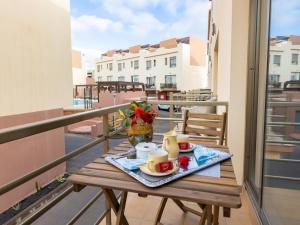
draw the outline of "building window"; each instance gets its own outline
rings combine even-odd
[[[118,71],[121,71],[122,69],[122,63],[118,63]]]
[[[107,81],[112,81],[113,80],[113,76],[107,76]]]
[[[176,56],[172,56],[174,57],[170,57],[170,66],[171,68],[176,67]]]
[[[165,58],[165,63],[166,67],[168,64],[168,60],[169,59]]]
[[[107,66],[107,70],[109,66],[109,65],[108,63]]]
[[[153,62],[153,66],[156,67],[156,60],[154,58]]]
[[[136,60],[134,62],[134,69],[139,69],[139,62],[140,61]]]
[[[100,65],[97,65],[97,72],[100,72]]]
[[[123,62],[123,70],[125,67],[125,62]]]
[[[125,76],[119,76],[118,79],[118,81],[125,81]]]
[[[101,65],[101,71],[102,69],[102,63]]]
[[[149,88],[155,88],[155,83],[156,77],[154,76],[150,77],[147,77],[146,80],[146,87]]]
[[[176,84],[176,75],[165,75],[165,83],[168,84]]]
[[[152,67],[151,62],[153,61],[149,60],[147,61],[146,62],[146,70],[152,69],[150,68]]]
[[[131,67],[133,67],[133,61],[131,61]]]
[[[278,65],[276,66],[280,66],[281,62],[281,55],[274,55],[273,58],[273,64]]]
[[[97,80],[98,78],[98,82],[101,82],[102,81],[102,77],[100,76],[98,76]]]
[[[292,58],[291,63],[294,65],[298,65],[298,60],[299,54],[293,53],[292,54]]]
[[[292,72],[291,75],[290,80],[300,80],[300,72]]]
[[[270,74],[270,78],[269,83],[274,84],[275,83],[279,83],[280,75],[278,74]]]
[[[113,69],[113,64],[111,63],[109,63],[109,70],[112,71]]]
[[[139,82],[139,76],[137,75],[132,75],[131,77],[131,81],[134,82]]]

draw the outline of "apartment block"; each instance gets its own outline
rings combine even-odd
[[[275,87],[283,87],[284,82],[292,80],[300,80],[300,63],[299,59],[300,49],[300,36],[290,35],[292,36],[280,36],[272,38],[271,37],[270,44],[269,67],[269,83]]]
[[[82,52],[78,50],[72,49],[72,71],[73,85],[77,85],[86,84],[87,74],[87,70],[85,61],[85,57],[83,53]]]
[[[158,44],[137,45],[124,50],[111,50],[106,52],[96,61],[95,78],[99,81],[124,81],[141,82],[145,83],[147,88],[163,89],[167,88],[181,90],[181,91],[208,87],[207,86],[206,46],[206,43],[194,37],[187,37],[178,39],[174,38],[162,41]]]

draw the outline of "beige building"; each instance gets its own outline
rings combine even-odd
[[[71,50],[70,18],[69,9],[69,1],[52,0],[42,1],[28,0],[30,1],[10,1],[6,0],[0,2],[0,14],[2,19],[0,21],[1,32],[0,39],[1,50],[0,61],[1,72],[0,81],[0,103],[1,101],[0,115],[6,115],[36,111],[51,109],[59,107],[66,107],[72,105],[72,73]],[[18,7],[14,6],[18,3]]]
[[[70,9],[69,0],[28,0],[24,1],[8,0],[1,0],[0,5],[0,28],[1,32],[0,39],[0,65],[1,69],[0,80],[0,129],[7,128],[57,117],[64,116],[63,109],[72,105],[72,71],[71,48],[70,17]],[[18,140],[0,144],[0,186],[18,178],[60,157],[65,154],[64,129],[59,128]],[[65,173],[65,163],[62,163],[39,176],[0,196],[0,213],[18,203],[26,197],[37,191],[37,187],[43,187]]]
[[[188,37],[179,39],[174,38],[162,41],[158,44],[149,45],[137,45],[125,50],[112,50],[102,54],[101,58],[96,61],[95,78],[101,81],[128,81],[141,82],[145,83],[148,88],[152,88],[161,89],[166,87],[184,91],[187,90],[203,88],[207,88],[206,43],[194,37]]]
[[[299,200],[300,196],[299,187],[299,156],[299,131],[297,124],[299,120],[299,99],[292,96],[298,96],[299,92],[292,91],[285,93],[276,94],[267,82],[271,80],[282,82],[292,79],[299,79],[298,66],[299,38],[296,34],[298,30],[295,22],[295,18],[288,17],[299,4],[296,0],[291,8],[280,7],[287,3],[283,0],[211,0],[211,9],[209,13],[209,21],[208,48],[209,58],[208,67],[210,83],[219,101],[229,101],[227,134],[228,138],[228,146],[233,156],[233,167],[239,183],[244,185],[251,199],[262,224],[267,225],[280,225],[284,224],[295,225],[300,223],[299,212]],[[273,39],[270,34],[275,28],[277,33],[283,32],[278,38],[289,37],[284,40]],[[285,28],[290,29],[289,33],[296,36],[287,36]],[[293,135],[287,135],[285,130],[293,130]],[[284,29],[278,21],[285,22]],[[280,75],[276,80],[272,75]],[[246,225],[245,221],[239,222]]]
[[[288,36],[276,37],[271,39],[270,51],[269,74],[269,84],[273,84],[277,87],[283,87],[284,82],[292,80],[300,80],[300,63],[299,59],[300,49],[300,36],[290,35],[292,36]]]
[[[247,83],[247,56],[249,19],[248,21],[249,7],[249,1],[231,0],[229,1],[217,0],[212,1],[209,23],[209,41],[208,48],[209,58],[208,67],[210,80],[213,91],[218,97],[219,101],[229,101],[228,124],[228,144],[232,152],[235,156],[233,159],[236,174],[240,183],[243,183],[245,132],[246,95]]]
[[[86,84],[87,72],[88,74],[86,66],[85,57],[83,53],[81,51],[73,49],[72,52],[72,71],[73,85],[79,85]]]

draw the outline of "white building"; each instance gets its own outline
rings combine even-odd
[[[137,45],[125,50],[111,50],[102,55],[101,58],[96,61],[95,78],[99,81],[132,81],[145,83],[147,87],[155,88],[158,89],[169,88],[180,90],[187,90],[203,88],[207,88],[207,76],[206,53],[206,43],[194,37],[187,37],[185,38],[177,39],[175,38],[162,41],[158,44],[150,45]]]
[[[280,83],[282,88],[284,82],[291,80],[300,80],[300,63],[299,59],[300,49],[300,36],[285,36],[281,37],[271,38],[270,50],[269,67],[269,83],[273,84]]]
[[[87,69],[85,61],[85,57],[83,53],[80,51],[72,49],[72,71],[73,85],[77,85],[86,84],[87,73]]]

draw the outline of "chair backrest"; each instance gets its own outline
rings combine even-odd
[[[204,135],[212,137],[216,137],[216,139],[220,141],[219,142],[218,144],[223,145],[224,143],[226,127],[227,113],[224,113],[220,115],[216,114],[195,113],[191,112],[187,109],[184,114],[184,120],[182,129],[182,133],[187,134],[191,134],[193,133],[199,135]]]

